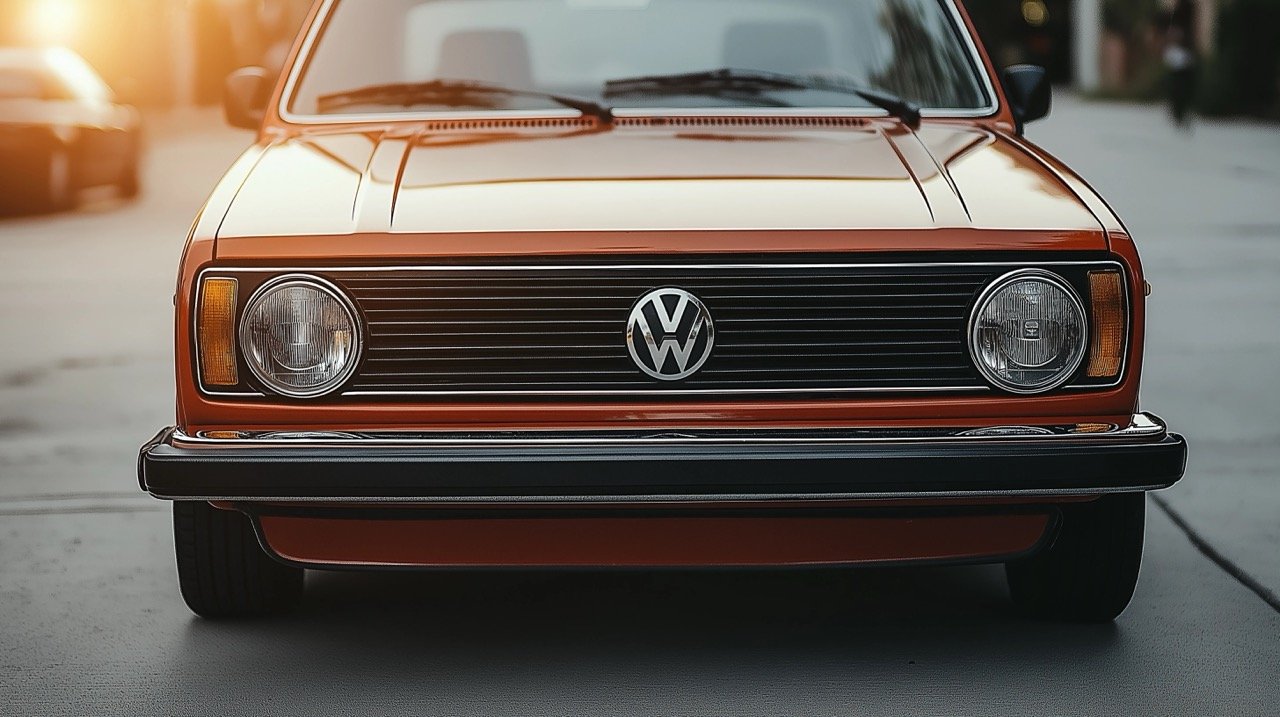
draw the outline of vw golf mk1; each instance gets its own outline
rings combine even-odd
[[[1049,88],[1039,67],[994,68],[956,0],[326,0],[318,2],[281,79],[248,67],[227,80],[227,118],[259,136],[220,182],[195,223],[182,260],[176,295],[177,421],[141,449],[142,488],[173,503],[179,582],[189,607],[206,617],[275,612],[300,602],[305,569],[503,567],[817,566],[973,562],[1006,563],[1012,603],[1034,616],[1103,622],[1120,614],[1133,594],[1143,546],[1145,492],[1170,486],[1184,473],[1186,442],[1138,405],[1147,286],[1130,232],[1083,179],[1023,137],[1024,124],[1049,112]]]

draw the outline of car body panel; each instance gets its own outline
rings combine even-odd
[[[363,232],[422,235],[607,232],[928,230],[970,228],[1003,232],[1050,232],[1049,236],[1091,234],[1093,249],[1105,248],[1104,227],[1070,187],[1035,156],[1004,136],[974,128],[938,126],[907,134],[890,122],[854,121],[820,129],[792,127],[782,118],[773,126],[727,127],[710,132],[695,124],[658,129],[627,127],[556,132],[508,130],[479,133],[427,127],[405,138],[397,133],[351,132],[285,139],[267,144],[228,210],[218,233],[220,258],[239,259],[237,239],[250,238],[260,259],[265,237],[348,235]]]
[[[924,560],[969,561],[999,556],[1014,557],[1030,552],[1047,536],[1054,514],[1041,508],[995,515],[970,514],[900,517],[856,515],[815,517],[804,512],[771,516],[647,516],[641,514],[602,517],[563,515],[558,520],[528,516],[454,517],[443,519],[379,519],[377,513],[363,513],[357,518],[268,515],[257,518],[262,543],[283,561],[315,567],[742,567],[904,563]]]

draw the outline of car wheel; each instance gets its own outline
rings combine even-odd
[[[1006,572],[1011,596],[1015,605],[1030,616],[1047,619],[1080,622],[1107,622],[1115,619],[1130,602],[1138,578],[1144,539],[1145,493],[1108,496],[1086,503],[1068,504],[1063,507],[1061,523],[1055,539],[1049,547],[1028,558],[1006,564]]]
[[[47,211],[60,211],[72,208],[75,200],[73,180],[73,171],[70,153],[65,148],[57,147],[50,151],[44,176],[36,179],[43,191],[39,209]]]
[[[122,173],[117,185],[118,192],[122,198],[135,199],[141,192],[141,179],[140,174],[141,154],[136,137],[128,162]]]
[[[183,598],[193,612],[207,618],[241,617],[280,613],[298,606],[302,600],[304,585],[304,571],[275,561],[261,549],[249,519],[239,512],[218,509],[204,502],[175,502],[173,507],[175,539],[179,582]]]
[[[136,163],[128,169],[123,177],[117,185],[118,190],[121,197],[127,199],[133,199],[139,196],[141,192],[141,183],[137,164]]]

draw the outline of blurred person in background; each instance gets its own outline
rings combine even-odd
[[[1179,128],[1190,128],[1190,114],[1196,92],[1197,58],[1195,47],[1195,8],[1192,0],[1178,0],[1169,18],[1163,60],[1166,71],[1170,111],[1174,122]]]

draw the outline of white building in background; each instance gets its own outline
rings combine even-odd
[[[1072,54],[1074,59],[1073,77],[1075,86],[1079,89],[1087,92],[1096,91],[1101,88],[1101,66],[1103,31],[1103,19],[1102,0],[1074,0],[1072,21],[1074,30]]]

